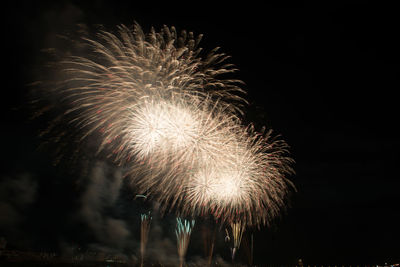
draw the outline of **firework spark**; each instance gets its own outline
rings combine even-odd
[[[207,260],[207,264],[208,266],[212,266],[212,261],[214,249],[216,233],[217,228],[213,227],[208,223],[202,225],[202,233],[204,250],[205,256]]]
[[[230,225],[231,233],[233,241],[233,244],[231,249],[231,253],[232,261],[234,260],[236,253],[240,247],[241,242],[243,234],[245,230],[245,224],[244,224],[239,221],[235,222],[232,222]]]
[[[184,257],[185,257],[189,242],[191,233],[193,229],[195,222],[195,220],[185,220],[187,219],[182,220],[179,216],[176,220],[177,220],[176,229],[175,234],[176,232],[177,242],[177,248],[179,257],[180,267],[182,267],[184,263]]]

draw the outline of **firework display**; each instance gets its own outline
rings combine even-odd
[[[125,132],[132,137],[128,138],[132,143],[128,146],[131,148],[136,147],[133,151],[138,151],[136,158],[145,164],[133,164],[129,171],[129,176],[133,184],[143,192],[149,192],[158,202],[163,203],[165,208],[169,206],[184,206],[188,202],[183,200],[193,174],[198,171],[210,159],[210,155],[214,158],[218,157],[221,147],[235,137],[231,134],[227,134],[226,130],[233,131],[239,126],[234,123],[235,117],[221,112],[215,107],[211,110],[207,110],[208,103],[192,103],[186,106],[181,103],[168,103],[160,101],[145,104],[147,108],[136,111],[140,113]]]
[[[284,179],[284,175],[292,171],[289,165],[290,159],[283,157],[288,145],[281,140],[274,139],[269,132],[263,135],[255,134],[252,128],[239,129],[235,134],[235,138],[225,141],[221,147],[219,153],[202,162],[203,163],[196,173],[193,173],[187,190],[189,209],[199,214],[210,212],[218,219],[229,223],[239,220],[248,225],[268,224],[268,220],[278,215],[284,203],[288,182]]]
[[[144,33],[137,23],[132,29],[121,25],[117,34],[101,30],[95,38],[82,38],[81,42],[88,52],[85,56],[69,55],[59,62],[60,76],[55,87],[49,90],[51,97],[57,99],[62,113],[54,122],[67,121],[77,133],[78,141],[91,140],[98,153],[103,153],[127,170],[126,174],[138,194],[144,194],[159,203],[162,211],[173,210],[183,216],[200,216],[211,213],[217,221],[235,225],[240,221],[240,229],[244,229],[245,225],[262,225],[278,215],[284,206],[288,190],[292,185],[285,177],[293,172],[291,166],[292,160],[288,155],[288,145],[282,140],[273,136],[271,131],[257,133],[252,126],[244,127],[241,122],[242,108],[246,103],[242,96],[244,92],[241,80],[221,78],[237,70],[225,61],[229,57],[215,49],[203,57],[199,45],[201,37],[184,31],[179,35],[174,27],[163,27],[159,33],[152,28],[148,34]],[[142,217],[142,234],[147,235],[151,216]],[[144,242],[141,252],[144,257]],[[238,243],[233,249],[240,248]]]

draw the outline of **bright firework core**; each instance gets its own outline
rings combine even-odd
[[[194,117],[195,114],[188,109],[175,103],[169,103],[162,100],[156,101],[147,101],[136,108],[135,112],[132,112],[131,122],[127,130],[130,133],[133,150],[140,156],[146,157],[154,153],[159,153],[163,154],[177,152],[194,145],[193,144],[196,140],[200,126],[199,120]]]
[[[220,151],[220,157],[216,158],[209,158],[206,162],[204,160],[192,179],[193,183],[189,187],[189,193],[192,189],[194,194],[198,190],[203,193],[199,196],[203,199],[198,199],[199,202],[203,204],[212,202],[221,205],[236,205],[243,201],[246,196],[249,196],[249,185],[252,181],[245,176],[249,175],[242,169],[239,167],[245,167],[238,162],[234,162],[233,156],[227,147],[224,147],[225,150]]]
[[[234,203],[239,202],[240,196],[243,192],[243,187],[242,183],[238,174],[233,171],[218,171],[218,173],[210,174],[208,175],[204,173],[199,174],[201,177],[197,179],[199,183],[200,190],[204,193],[205,199],[211,201],[216,201],[222,203]]]

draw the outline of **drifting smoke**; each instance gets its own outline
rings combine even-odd
[[[30,243],[30,236],[25,232],[22,229],[27,220],[28,216],[26,213],[35,201],[37,196],[37,182],[29,174],[25,173],[14,177],[3,177],[0,181],[0,236],[4,235],[5,239],[6,240],[18,246],[21,245],[26,245]]]
[[[102,244],[118,249],[124,248],[130,237],[130,232],[127,227],[125,221],[114,217],[112,215],[108,215],[107,211],[115,209],[116,203],[120,195],[120,191],[123,183],[123,178],[119,170],[110,170],[103,164],[98,163],[93,169],[90,180],[84,193],[81,198],[82,205],[79,214],[93,232],[97,240]]]

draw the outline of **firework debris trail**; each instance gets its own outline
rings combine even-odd
[[[146,213],[142,214],[141,215],[141,239],[140,246],[141,262],[141,266],[143,266],[144,265],[145,251],[148,239],[149,229],[150,231],[150,226],[152,218],[151,216],[151,212]]]
[[[53,135],[61,150],[70,143],[65,139],[72,135],[79,143],[90,142],[96,151],[128,169],[127,175],[138,194],[144,193],[160,204],[162,213],[173,210],[179,215],[195,217],[211,214],[219,222],[235,225],[240,221],[239,233],[243,231],[246,225],[255,226],[266,225],[284,209],[286,196],[293,185],[286,177],[294,173],[287,145],[279,136],[274,136],[271,130],[258,132],[251,126],[242,126],[243,106],[247,103],[242,96],[246,92],[240,87],[243,83],[236,79],[223,78],[237,71],[232,64],[225,63],[229,57],[215,49],[203,56],[199,45],[202,35],[196,36],[191,32],[182,31],[179,35],[175,28],[165,26],[157,33],[153,27],[147,35],[136,23],[132,29],[123,25],[119,26],[116,34],[101,30],[95,38],[84,37],[77,43],[85,49],[85,56],[68,55],[57,63],[58,74],[53,86],[46,87],[43,96],[54,100],[44,111],[61,111],[43,135]],[[56,131],[58,123],[68,121],[68,130]]]
[[[208,267],[212,265],[212,261],[214,249],[216,232],[217,228],[212,226],[208,223],[204,224],[203,222],[202,229],[202,234],[204,251],[205,257],[207,260]]]
[[[180,267],[182,267],[184,263],[184,260],[188,246],[190,240],[190,236],[192,231],[195,224],[195,220],[191,220],[183,219],[183,220],[179,217],[177,217],[176,220],[177,222],[176,227],[176,231],[175,231],[177,239],[177,248],[179,257]]]
[[[146,249],[146,245],[147,245],[151,222],[152,218],[151,213],[148,209],[144,209],[147,211],[142,211],[140,215],[141,222],[140,235],[140,259],[141,261],[140,266],[144,266],[144,261]],[[146,202],[148,196],[141,194],[135,196],[135,199],[141,199],[143,202],[141,202],[144,207],[144,202],[145,200]]]
[[[239,221],[235,222],[230,223],[230,227],[232,239],[231,256],[233,262],[235,257],[237,251],[239,250],[240,246],[244,231],[245,231],[245,224],[244,224]]]

